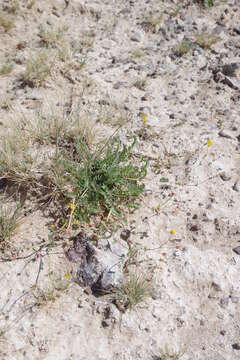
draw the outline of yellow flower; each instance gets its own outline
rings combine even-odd
[[[80,223],[80,221],[76,219],[73,221],[73,225],[79,225]]]
[[[75,202],[71,202],[69,203],[69,207],[73,212],[75,210],[76,206],[74,203]]]
[[[143,125],[145,125],[147,120],[147,116],[143,111],[142,114],[142,119]]]
[[[72,277],[71,276],[67,271],[64,275],[64,277],[67,281],[68,280]]]
[[[51,231],[52,230],[56,229],[55,228],[55,225],[54,224],[50,224]]]
[[[171,235],[175,235],[176,233],[175,229],[171,229],[170,232]]]
[[[209,138],[207,140],[207,146],[210,147],[213,145],[213,140]]]

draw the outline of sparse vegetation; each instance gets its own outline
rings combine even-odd
[[[20,8],[20,5],[18,0],[10,0],[8,6],[7,4],[4,8],[4,10],[11,14],[15,15],[19,12]]]
[[[83,141],[79,139],[73,152],[61,156],[57,159],[57,163],[60,167],[63,178],[72,185],[72,198],[74,199],[75,207],[74,217],[79,220],[88,222],[91,216],[95,215],[109,219],[110,217],[119,218],[122,214],[123,206],[132,207],[136,206],[135,201],[138,196],[144,191],[144,184],[139,184],[139,180],[143,179],[146,174],[146,164],[139,168],[131,164],[130,157],[135,141],[128,147],[111,138],[108,143],[101,149],[93,153],[90,150]],[[74,156],[69,154],[74,153]]]
[[[13,63],[9,62],[7,64],[7,62],[1,65],[0,66],[0,75],[2,76],[10,74],[13,68]]]
[[[149,295],[150,287],[149,283],[146,278],[142,276],[138,276],[135,274],[130,274],[128,279],[125,282],[121,288],[116,292],[114,300],[117,303],[119,303],[126,308],[132,308],[136,305],[141,302]]]
[[[0,13],[0,27],[2,27],[6,33],[7,32],[8,32],[13,29],[14,25],[14,22],[10,17],[3,13]]]
[[[29,0],[27,4],[27,9],[32,9],[36,2],[36,0]]]
[[[147,79],[145,78],[139,78],[139,80],[138,78],[134,84],[134,86],[140,90],[145,90],[147,82]]]
[[[162,15],[156,14],[149,14],[144,20],[142,23],[142,24],[145,29],[145,30],[150,31],[154,33],[156,33],[158,32],[162,22]]]
[[[63,200],[63,207],[66,202],[73,201],[75,205],[74,212],[74,218],[79,220],[88,222],[91,216],[97,216],[99,221],[112,218],[120,218],[125,207],[132,208],[138,205],[134,202],[144,189],[144,185],[139,182],[146,176],[146,163],[139,167],[132,165],[131,154],[135,141],[128,147],[124,145],[118,140],[111,138],[100,148],[93,150],[87,145],[87,139],[89,135],[77,120],[65,119],[61,121],[53,117],[49,123],[40,117],[36,126],[27,124],[23,130],[20,125],[15,130],[15,135],[6,136],[2,144],[2,151],[0,157],[0,176],[19,186],[24,184],[24,189],[31,189],[36,193],[48,192],[50,198],[57,197],[59,201]],[[40,160],[40,147],[45,145],[50,144],[55,147],[55,152],[48,156],[48,162],[43,165]],[[41,163],[41,170],[37,167]]]
[[[16,206],[15,209],[12,209],[6,205],[1,204],[0,207],[0,248],[3,249],[8,241],[9,241],[11,237],[16,229],[18,225],[20,217],[20,206]]]
[[[23,79],[27,83],[31,86],[38,86],[42,85],[47,78],[51,73],[51,62],[49,53],[46,51],[41,51],[43,52],[39,52],[29,59],[26,65],[26,67]]]
[[[28,151],[29,149],[29,141],[27,137],[22,130],[16,128],[14,134],[6,134],[2,140],[1,144],[0,161],[0,178],[6,178],[10,182],[16,183],[18,186],[26,183],[31,182],[32,178],[31,173],[32,164],[33,160]]]
[[[197,0],[198,3],[206,8],[210,8],[210,7],[214,6],[214,0]]]
[[[63,38],[64,32],[68,29],[64,26],[55,30],[41,30],[39,34],[39,36],[41,40],[41,44],[46,47],[49,48],[54,48],[60,45],[61,45]]]
[[[207,32],[203,32],[196,36],[196,43],[201,47],[204,49],[208,50],[209,49],[217,42],[219,41],[219,37],[214,35]]]
[[[133,49],[131,53],[132,58],[135,59],[139,59],[143,57],[144,55],[144,51],[140,48],[135,48],[137,49]]]
[[[174,53],[176,56],[181,57],[189,52],[191,48],[191,44],[189,40],[185,39],[182,42],[177,45],[174,49]]]
[[[167,346],[165,346],[164,350],[161,350],[160,353],[159,360],[180,360],[183,355],[183,353],[179,351],[175,352],[175,351],[173,352],[169,350]],[[154,358],[157,359],[157,357]]]

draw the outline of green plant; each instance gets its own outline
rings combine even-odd
[[[207,32],[202,32],[196,36],[196,43],[201,47],[204,49],[210,49],[218,40],[219,42],[219,37],[214,35]]]
[[[210,8],[210,7],[214,6],[214,0],[197,0],[198,4],[199,3],[206,8]]]
[[[139,80],[138,78],[134,84],[134,86],[140,90],[145,90],[146,86],[147,80],[146,78],[140,78]]]
[[[142,276],[138,276],[135,274],[130,274],[129,278],[128,278],[122,286],[116,293],[114,299],[114,301],[121,304],[126,308],[132,308],[136,305],[144,300],[149,294],[150,286],[149,287],[149,282]]]
[[[68,183],[72,184],[72,195],[75,205],[74,218],[88,222],[91,216],[96,215],[109,219],[111,216],[120,218],[124,205],[128,207],[136,207],[135,199],[144,191],[144,185],[139,183],[146,175],[147,162],[140,168],[133,165],[130,159],[133,147],[135,144],[136,138],[132,145],[128,147],[120,143],[122,142],[111,139],[100,150],[93,153],[90,150],[82,140],[77,141],[76,147],[62,157],[58,158],[57,162],[62,170],[62,177],[66,179]]]
[[[5,15],[5,14],[1,13],[3,14],[0,14],[0,27],[1,27],[6,31],[4,32],[8,32],[14,27],[14,23],[13,21],[10,17]]]
[[[189,40],[184,39],[182,42],[177,45],[174,49],[174,53],[176,56],[181,57],[189,52],[191,48],[191,44]]]
[[[166,347],[165,345],[165,349],[164,350],[160,350],[160,356],[157,358],[160,360],[179,360],[183,355],[183,353],[179,351],[177,352],[170,352],[167,345]]]
[[[11,73],[11,72],[13,68],[13,64],[11,63],[5,63],[1,65],[0,68],[0,74],[1,76],[6,75],[10,73]]]
[[[19,223],[20,215],[20,207],[19,205],[13,210],[7,207],[8,206],[1,205],[0,208],[0,247],[3,249],[6,243],[10,239],[17,227]]]
[[[23,79],[27,83],[31,86],[38,86],[42,85],[42,84],[51,73],[51,65],[50,57],[48,53],[49,52],[43,51],[45,52],[40,52],[36,54],[32,58],[28,60],[25,71]]]
[[[140,48],[137,48],[133,49],[131,53],[131,57],[134,59],[139,59],[143,57],[144,55],[144,51]]]

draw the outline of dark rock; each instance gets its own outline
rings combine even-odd
[[[238,179],[234,184],[232,188],[234,191],[239,192],[240,190],[240,183]]]
[[[221,330],[220,333],[222,336],[225,336],[226,332],[226,330]]]
[[[234,252],[239,255],[240,255],[240,246],[238,246],[232,249],[233,251]]]
[[[190,227],[190,231],[195,232],[197,232],[199,229],[198,225],[194,224],[196,225],[191,225]]]
[[[125,229],[121,232],[120,236],[122,240],[127,241],[129,238],[131,234],[131,231],[129,229]]]
[[[222,290],[220,285],[215,282],[212,282],[211,287],[212,285],[212,288],[216,291],[221,291]]]
[[[239,64],[235,63],[230,63],[232,64],[226,64],[222,66],[221,71],[224,75],[232,77],[236,76],[236,74],[235,74],[237,69],[239,68]]]
[[[221,298],[220,301],[220,305],[222,308],[226,308],[228,306],[229,302],[229,298],[228,297],[226,298]]]
[[[235,350],[240,350],[240,344],[238,343],[234,343],[233,345],[232,343],[232,348]]]

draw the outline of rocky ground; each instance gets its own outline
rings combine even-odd
[[[144,277],[149,285],[149,291],[144,300],[131,309],[122,309],[111,302],[111,294],[97,296],[72,278],[76,265],[63,249],[68,235],[63,234],[60,240],[51,242],[53,230],[49,225],[49,220],[39,208],[26,214],[10,243],[16,249],[15,257],[6,259],[7,254],[1,254],[0,337],[1,360],[41,359],[76,360],[137,360],[177,359],[190,360],[232,360],[240,358],[240,256],[240,106],[240,9],[238,0],[214,1],[214,6],[205,8],[195,1],[159,0],[94,0],[2,1],[0,17],[0,133],[3,139],[18,117],[30,122],[39,111],[47,117],[51,114],[67,114],[77,107],[79,115],[87,122],[88,136],[95,142],[121,125],[119,134],[123,142],[137,136],[136,155],[148,158],[149,166],[140,208],[129,215],[127,224],[109,237],[109,242],[130,249],[128,270]],[[44,71],[34,76],[25,73],[31,59],[37,59],[36,69],[46,66]]]

